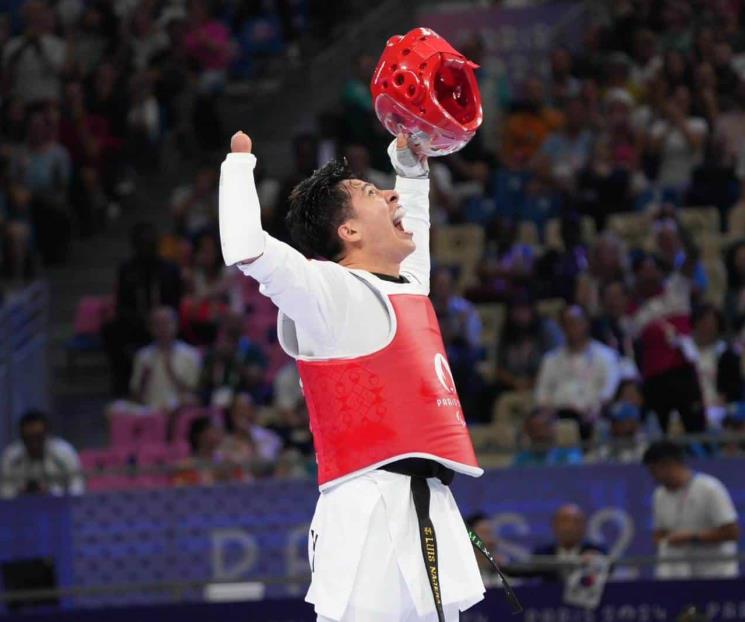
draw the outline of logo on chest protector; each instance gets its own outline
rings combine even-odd
[[[442,353],[437,353],[434,358],[434,363],[435,373],[439,382],[446,392],[447,397],[437,397],[437,407],[455,407],[456,411],[455,415],[458,422],[465,426],[465,422],[461,415],[460,409],[461,405],[457,394],[454,379],[448,361]]]

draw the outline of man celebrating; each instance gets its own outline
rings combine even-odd
[[[299,252],[263,232],[253,172],[256,162],[249,137],[239,131],[231,141],[232,152],[222,164],[220,187],[220,229],[224,259],[261,283],[261,291],[279,307],[278,332],[282,348],[297,360],[314,437],[321,494],[310,529],[309,551],[312,579],[306,600],[314,604],[319,621],[407,621],[448,622],[460,619],[458,614],[483,598],[484,588],[465,527],[448,486],[457,471],[474,477],[483,474],[477,464],[445,353],[437,320],[429,298],[429,187],[427,159],[417,154],[402,135],[387,150],[397,175],[396,190],[382,190],[353,176],[344,163],[331,162],[297,185],[291,195],[287,224]]]

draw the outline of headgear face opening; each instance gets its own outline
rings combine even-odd
[[[371,79],[371,90],[376,116],[393,135],[403,132],[417,143],[423,153],[429,156],[441,156],[456,152],[465,146],[474,135],[482,121],[481,99],[474,71],[479,66],[466,58],[435,32],[425,28],[417,28],[402,36],[398,35],[390,38]]]

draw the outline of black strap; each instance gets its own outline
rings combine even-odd
[[[469,538],[474,546],[482,553],[495,569],[505,592],[505,596],[512,608],[513,614],[518,614],[522,612],[523,608],[517,596],[509,584],[505,576],[502,572],[491,553],[478,535],[473,530],[468,529]]]
[[[439,578],[437,546],[435,530],[429,515],[430,499],[430,490],[426,478],[411,476],[411,488],[414,505],[419,525],[419,529],[423,558],[435,605],[439,622],[445,622]]]

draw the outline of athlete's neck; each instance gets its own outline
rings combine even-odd
[[[395,263],[384,261],[377,261],[366,258],[357,258],[353,256],[347,256],[340,260],[339,264],[347,268],[363,270],[369,272],[380,275],[384,275],[396,278],[400,277],[400,263]]]

